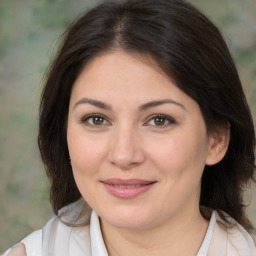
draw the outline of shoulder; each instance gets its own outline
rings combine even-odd
[[[54,215],[46,224],[42,229],[35,231],[28,236],[21,240],[19,244],[11,248],[4,253],[3,256],[15,255],[38,256],[42,255],[42,251],[43,252],[50,249],[56,251],[60,255],[66,251],[67,251],[67,248],[71,248],[77,255],[84,255],[84,251],[90,251],[90,224],[89,226],[90,213],[80,216],[82,212],[84,203],[80,200],[76,202],[65,207],[59,211],[58,216]],[[83,252],[81,251],[83,248]]]
[[[229,226],[216,212],[216,223],[212,243],[211,245],[216,253],[216,249],[221,255],[226,251],[224,255],[241,256],[256,256],[256,248],[253,240],[249,233],[238,223],[234,220],[231,217],[227,216],[230,220],[233,226]]]
[[[41,255],[42,245],[42,229],[35,231],[28,236],[26,237],[22,240],[21,241],[25,246],[27,254],[27,256]]]
[[[237,222],[233,227],[229,228],[227,228],[227,238],[228,236],[227,250],[230,254],[231,255],[236,255],[255,256],[256,254],[256,248],[253,240],[249,233],[239,224]]]
[[[32,233],[19,242],[19,243],[8,250],[2,255],[4,256],[33,256],[35,255],[40,256],[41,249],[42,243],[42,230],[37,230]]]
[[[25,246],[23,243],[19,243],[19,244],[12,248],[9,253],[7,252],[3,255],[14,256],[27,256]]]

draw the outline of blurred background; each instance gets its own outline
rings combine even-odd
[[[40,159],[37,146],[38,104],[44,76],[47,66],[53,57],[58,45],[58,39],[70,22],[83,11],[100,2],[95,0],[0,0],[0,253],[36,229],[41,228],[52,214],[49,202],[48,185]],[[213,20],[220,28],[232,53],[236,63],[255,119],[256,117],[256,0],[190,0]],[[256,189],[255,185],[246,191],[245,196],[246,202],[250,203],[248,214],[256,226]]]

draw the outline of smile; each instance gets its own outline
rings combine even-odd
[[[107,180],[101,181],[106,189],[112,196],[123,199],[131,199],[137,197],[142,194],[146,192],[153,187],[153,185],[157,182],[155,181],[150,181],[135,179],[124,180],[120,179],[109,179]]]
[[[111,186],[122,188],[132,188],[139,187],[142,185],[113,185]]]

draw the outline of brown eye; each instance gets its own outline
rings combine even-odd
[[[167,127],[175,123],[174,119],[170,117],[165,115],[159,114],[160,115],[156,115],[151,118],[146,124],[148,126],[153,126],[161,128],[163,127]]]
[[[97,114],[93,114],[88,116],[87,116],[81,120],[81,124],[82,123],[88,126],[105,126],[110,124],[105,118],[104,116]]]
[[[154,119],[154,124],[158,126],[160,126],[165,125],[166,119],[167,118],[161,117],[157,117],[155,118]]]
[[[102,125],[104,122],[104,118],[100,117],[96,117],[98,116],[92,118],[92,120],[93,124],[96,125]]]

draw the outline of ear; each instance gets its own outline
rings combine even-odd
[[[216,131],[211,135],[210,136],[208,151],[207,157],[206,160],[206,165],[212,165],[216,164],[221,161],[224,157],[227,151],[229,145],[230,137],[230,125],[229,123],[224,126],[224,125]]]

